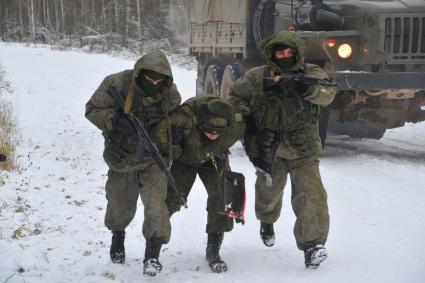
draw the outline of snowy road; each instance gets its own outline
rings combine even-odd
[[[172,220],[173,229],[171,242],[164,247],[160,259],[164,266],[162,274],[153,280],[142,277],[142,262],[144,250],[144,240],[141,234],[142,212],[141,208],[128,230],[126,243],[127,259],[126,265],[113,265],[109,259],[110,234],[102,224],[105,207],[104,186],[107,169],[102,159],[103,141],[99,131],[84,118],[84,105],[105,75],[132,67],[133,62],[104,55],[92,55],[76,52],[62,52],[40,47],[32,48],[10,44],[0,44],[0,62],[13,89],[13,94],[3,96],[13,102],[23,140],[19,148],[21,174],[0,172],[0,177],[6,182],[0,188],[0,282],[140,282],[145,281],[166,282],[316,282],[336,283],[343,282],[425,282],[425,137],[425,124],[409,124],[400,129],[388,130],[382,140],[357,140],[342,136],[331,136],[321,164],[322,177],[328,192],[331,221],[331,229],[327,245],[329,257],[318,270],[305,270],[303,262],[303,254],[297,250],[292,232],[295,219],[290,204],[290,187],[286,187],[283,214],[275,226],[277,242],[273,248],[265,248],[259,237],[259,225],[253,210],[254,171],[239,144],[232,148],[231,164],[234,170],[246,174],[248,194],[246,225],[236,225],[233,232],[226,234],[221,254],[229,267],[229,272],[219,275],[211,273],[204,259],[206,240],[206,193],[198,179],[189,198],[189,208],[175,215]],[[174,66],[173,71],[178,88],[186,99],[194,95],[196,73]]]

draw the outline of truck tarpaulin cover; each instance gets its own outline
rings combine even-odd
[[[248,21],[249,5],[250,0],[188,0],[188,14],[190,18],[191,22],[201,24],[210,21],[222,21],[230,23],[240,23],[244,24]]]

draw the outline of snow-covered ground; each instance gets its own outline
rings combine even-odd
[[[11,44],[0,44],[0,62],[14,91],[5,97],[12,101],[22,135],[22,142],[19,148],[20,174],[0,172],[4,184],[0,186],[0,282],[181,282],[327,282],[425,282],[425,124],[409,124],[402,128],[388,131],[382,140],[356,140],[341,136],[331,136],[321,163],[322,177],[328,192],[331,220],[331,228],[327,245],[329,257],[318,270],[305,270],[302,253],[296,247],[292,231],[295,219],[290,204],[290,189],[287,185],[282,216],[275,225],[277,244],[271,248],[265,248],[259,237],[259,225],[253,210],[255,174],[239,143],[232,148],[231,164],[234,170],[244,172],[247,179],[248,200],[245,226],[236,225],[234,231],[225,235],[221,256],[228,262],[229,272],[220,275],[211,273],[204,259],[206,240],[206,193],[198,179],[189,198],[189,208],[172,217],[173,232],[171,242],[164,247],[160,258],[165,270],[157,277],[149,279],[142,276],[142,263],[145,243],[141,233],[143,214],[141,208],[128,229],[126,244],[127,260],[125,265],[113,265],[109,258],[110,232],[102,225],[106,202],[104,195],[107,168],[102,159],[103,140],[99,131],[84,118],[85,103],[106,75],[132,67],[133,62],[104,55],[92,55],[76,52],[61,52],[42,47],[27,47]],[[177,85],[184,98],[194,96],[196,72],[174,66],[173,71]]]

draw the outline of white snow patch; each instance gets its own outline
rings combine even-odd
[[[105,76],[132,67],[135,62],[102,55],[91,55],[78,52],[53,51],[45,47],[29,48],[22,45],[1,43],[0,48],[0,62],[4,67],[14,92],[10,96],[18,116],[23,140],[19,147],[19,159],[22,169],[19,173],[0,172],[5,183],[0,189],[0,280],[11,282],[143,282],[142,268],[145,242],[142,236],[143,207],[140,202],[137,215],[127,230],[126,247],[127,259],[125,265],[113,265],[109,258],[110,233],[103,225],[106,202],[104,195],[107,168],[102,158],[103,140],[99,131],[84,118],[85,104]],[[418,123],[387,131],[383,139],[378,141],[332,136],[321,162],[321,173],[328,195],[331,223],[329,238],[326,247],[330,257],[316,270],[305,270],[303,253],[297,249],[292,232],[295,218],[290,207],[291,185],[286,185],[282,215],[275,225],[276,243],[272,248],[265,247],[260,239],[258,222],[255,217],[254,206],[255,171],[238,142],[231,150],[231,168],[246,175],[247,199],[246,222],[244,226],[236,224],[233,232],[226,233],[221,254],[230,269],[227,273],[218,275],[211,272],[205,259],[206,192],[198,179],[188,200],[189,208],[178,213],[172,218],[173,231],[170,243],[164,246],[160,258],[165,269],[157,277],[159,282],[314,282],[338,283],[343,282],[422,282],[425,277],[425,254],[423,249],[425,205],[425,123]],[[173,66],[173,72],[177,86],[185,99],[194,95],[196,72]]]

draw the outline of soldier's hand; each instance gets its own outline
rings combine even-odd
[[[277,134],[273,131],[266,129],[261,133],[260,143],[262,147],[267,148],[271,148],[276,138]]]
[[[273,131],[265,129],[261,134],[260,141],[259,140],[260,147],[260,151],[264,154],[266,159],[271,159],[273,155],[273,149],[277,136],[277,134]]]
[[[184,133],[182,128],[174,125],[171,127],[172,145],[179,145],[183,143],[184,137]]]
[[[132,124],[128,119],[123,112],[119,111],[115,115],[112,120],[112,124],[113,130],[119,131],[124,134],[127,135],[134,135],[136,134],[136,130]]]

